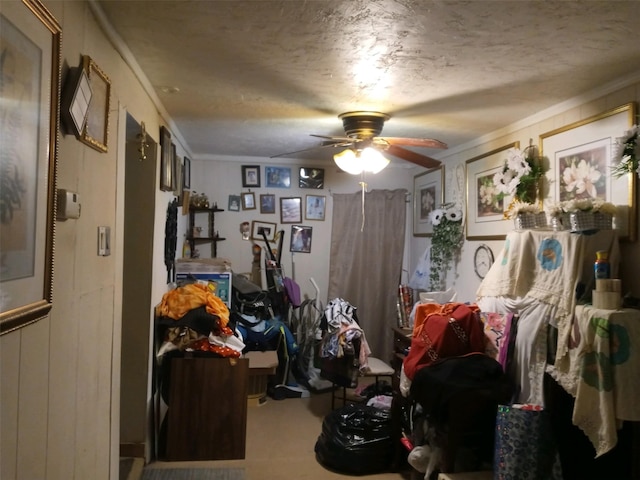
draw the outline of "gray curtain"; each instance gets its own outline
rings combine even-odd
[[[374,356],[388,362],[391,358],[393,337],[391,328],[397,324],[396,299],[401,278],[405,231],[406,207],[406,189],[392,190],[374,190],[365,194],[364,207],[361,193],[333,195],[333,216],[328,294],[328,300],[340,297],[356,307],[359,323],[365,334]]]

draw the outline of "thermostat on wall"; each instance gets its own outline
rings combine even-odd
[[[76,219],[80,217],[81,206],[79,200],[79,195],[75,192],[71,192],[64,189],[57,189],[57,219],[59,220]]]

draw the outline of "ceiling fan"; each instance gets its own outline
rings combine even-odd
[[[426,168],[434,168],[440,165],[440,161],[403,147],[405,146],[446,149],[447,145],[439,140],[424,138],[385,137],[379,136],[382,131],[384,122],[391,118],[388,114],[370,111],[353,111],[340,114],[338,118],[342,120],[346,136],[327,136],[314,134],[310,135],[324,140],[320,146],[288,153],[276,155],[270,158],[279,157],[316,149],[324,148],[348,149],[358,154],[368,148],[372,148],[382,153],[387,154]]]

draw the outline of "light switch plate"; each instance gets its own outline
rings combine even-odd
[[[110,227],[106,226],[98,226],[98,256],[110,256]]]

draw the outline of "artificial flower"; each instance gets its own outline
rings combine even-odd
[[[614,167],[612,173],[613,176],[618,178],[630,173],[635,172],[640,178],[640,141],[639,137],[640,129],[640,125],[633,125],[629,130],[625,131],[623,136],[616,138],[614,147],[613,162]]]
[[[528,203],[534,203],[537,197],[538,183],[540,179],[544,174],[547,169],[545,166],[545,159],[539,156],[535,147],[529,146],[523,151],[517,148],[511,148],[507,150],[507,157],[502,169],[494,175],[493,180],[498,192],[498,199],[502,199],[507,195],[512,196],[520,201]]]
[[[434,227],[440,224],[441,221],[445,214],[445,211],[442,209],[434,209],[429,213],[429,217],[430,221]]]
[[[454,204],[444,204],[441,208],[433,210],[430,214],[430,220],[433,225],[433,234],[431,242],[430,258],[431,268],[429,273],[430,289],[433,291],[443,290],[447,272],[454,257],[461,247],[463,240],[463,217],[462,210]]]

